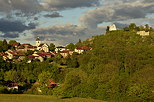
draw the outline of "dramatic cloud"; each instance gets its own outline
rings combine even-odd
[[[60,25],[52,26],[45,28],[41,28],[35,29],[34,28],[33,33],[35,37],[39,36],[42,39],[46,41],[51,41],[60,45],[65,45],[71,42],[74,43],[78,41],[80,39],[85,40],[87,38],[92,37],[90,36],[97,34],[95,35],[102,34],[103,32],[106,28],[107,27],[102,28],[104,27],[99,27],[96,29],[89,29],[81,25],[63,24],[65,25]]]
[[[0,0],[0,12],[7,12],[16,11],[14,10],[19,11],[26,14],[35,14],[41,11],[56,10],[64,10],[70,8],[85,7],[89,7],[99,5],[99,0]]]
[[[101,0],[43,0],[42,3],[42,4],[46,9],[57,10],[62,10],[70,8],[85,7],[97,6],[101,3],[99,1]]]
[[[67,25],[58,25],[45,28],[40,28],[33,30],[33,33],[36,34],[37,37],[37,34],[44,34],[48,35],[49,34],[50,35],[51,34],[55,35],[54,34],[57,36],[65,36],[63,37],[78,35],[85,34],[85,30],[87,29],[79,25],[65,24]]]
[[[33,23],[28,23],[30,24],[26,25],[19,21],[12,21],[1,19],[0,20],[0,31],[2,34],[0,36],[3,37],[9,37],[7,38],[11,37],[9,38],[13,37],[11,38],[19,37],[19,33],[21,33],[25,31],[26,30],[35,29],[37,25]]]
[[[35,13],[39,12],[42,8],[42,7],[38,1],[39,0],[0,0],[0,11],[3,12],[10,12],[14,10],[16,10],[20,11],[24,13]]]
[[[146,18],[146,15],[150,13],[154,13],[154,0],[153,2],[151,1],[150,3],[146,2],[146,3],[141,0],[142,2],[137,1],[132,3],[131,1],[127,2],[121,1],[110,4],[103,5],[103,8],[100,8],[88,11],[85,15],[80,18],[81,22],[82,22],[87,26],[91,27],[92,28],[96,28],[98,24],[105,22],[122,21],[126,20],[131,19]]]
[[[57,12],[53,12],[52,14],[48,14],[44,15],[44,17],[55,18],[60,17],[64,17]]]

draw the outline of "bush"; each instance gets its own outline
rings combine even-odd
[[[9,93],[6,87],[0,86],[0,94],[8,94]]]

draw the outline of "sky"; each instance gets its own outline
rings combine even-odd
[[[93,36],[98,35],[104,34],[105,30],[108,25],[115,24],[119,29],[123,27],[127,26],[131,23],[135,23],[137,25],[143,25],[148,24],[152,27],[154,27],[154,0],[0,0],[0,40],[6,39],[8,40],[15,40],[21,43],[28,43],[35,44],[35,39],[39,36],[42,42],[49,43],[53,43],[58,46],[59,45],[64,45],[71,43],[75,43],[79,41],[79,39],[84,40]]]

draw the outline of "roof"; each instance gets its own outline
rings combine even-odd
[[[0,52],[0,56],[2,56],[6,54],[4,52]]]
[[[38,47],[43,47],[41,46],[45,45],[49,46],[45,43],[40,44]]]
[[[15,56],[24,56],[25,54],[14,51],[6,51],[9,53]]]
[[[19,46],[18,49],[24,49],[26,47],[22,46]]]
[[[28,48],[38,48],[35,46],[28,46]]]
[[[49,55],[53,55],[51,53],[43,52],[39,52],[41,53],[36,53],[37,55],[42,56]]]
[[[3,83],[5,86],[12,87],[19,86],[19,84],[15,82],[11,81],[6,81]]]
[[[25,43],[25,44],[20,45],[22,46],[33,46],[31,44]]]
[[[81,46],[83,47],[78,47],[75,49],[80,50],[89,50],[93,49],[87,46]]]
[[[28,58],[30,58],[34,59],[36,57],[32,55],[28,55]]]
[[[37,47],[41,47],[45,44],[41,44]]]
[[[58,48],[66,48],[62,46],[57,46],[59,47],[55,47]]]
[[[65,50],[63,51],[59,52],[61,53],[69,53],[71,51],[69,50]]]
[[[19,46],[21,44],[19,43],[13,43],[10,45],[15,46]]]

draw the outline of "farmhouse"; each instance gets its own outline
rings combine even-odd
[[[145,31],[138,31],[137,34],[141,36],[149,36],[150,33]]]
[[[83,47],[78,47],[75,49],[75,53],[76,52],[79,54],[83,54],[83,52],[88,50],[92,50],[92,48],[85,46],[81,46]]]

